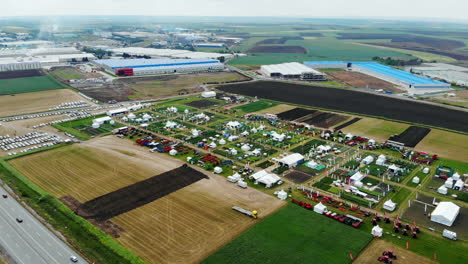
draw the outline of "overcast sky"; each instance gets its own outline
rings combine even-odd
[[[0,0],[0,16],[60,15],[138,15],[161,16],[287,16],[310,17],[384,17],[431,18],[468,19],[468,1],[464,0],[72,0]]]

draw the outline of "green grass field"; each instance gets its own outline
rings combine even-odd
[[[85,78],[85,76],[79,73],[77,70],[73,69],[65,69],[61,70],[57,70],[53,73],[67,80],[76,79],[81,79]]]
[[[122,127],[123,125],[117,122],[113,125],[109,124],[103,124],[100,128],[94,129],[90,129],[93,122],[92,120],[102,116],[93,117],[65,122],[63,123],[53,124],[54,127],[63,131],[71,134],[77,137],[82,140],[87,140],[93,137],[106,133],[110,132],[114,129],[118,127]]]
[[[65,86],[61,83],[52,77],[48,76],[40,76],[36,77],[31,77],[12,79],[6,79],[0,80],[0,95],[5,95],[23,93],[33,92],[65,88]]]
[[[355,257],[365,248],[372,238],[369,233],[351,227],[293,204],[289,204],[276,213],[256,225],[236,239],[206,259],[202,263],[209,264],[214,263],[218,264],[225,263],[322,263],[333,264],[352,263],[348,254],[352,252]]]
[[[279,104],[279,103],[267,100],[264,100],[262,99],[255,102],[239,106],[234,108],[235,109],[240,110],[246,113],[254,112],[269,108],[273,107]]]
[[[299,62],[315,60],[371,60],[373,56],[387,57],[385,56],[400,57],[411,57],[410,55],[392,50],[373,47],[356,44],[331,37],[321,37],[316,39],[292,40],[287,41],[284,45],[297,45],[302,46],[307,49],[308,53],[306,54],[269,53],[255,53],[250,56],[237,58],[230,61],[228,64],[233,65],[256,65],[271,64],[289,62]],[[244,52],[245,52],[257,42],[266,38],[251,38],[240,44],[238,48]],[[236,50],[237,46],[232,49]]]

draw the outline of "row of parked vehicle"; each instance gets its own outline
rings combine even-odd
[[[84,101],[80,100],[82,101],[75,101],[62,103],[55,107],[48,109],[51,110],[69,109],[71,108],[83,107],[88,106],[88,103]]]
[[[326,217],[332,218],[340,222],[350,225],[355,228],[358,228],[362,223],[362,219],[360,219],[351,215],[342,215],[334,212],[328,211],[327,211],[323,213]]]

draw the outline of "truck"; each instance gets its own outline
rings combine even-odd
[[[250,211],[237,206],[233,206],[232,209],[239,212],[249,216],[256,219],[257,217],[257,212],[256,210]]]
[[[457,240],[457,236],[456,232],[451,231],[446,229],[444,229],[442,235],[443,237],[453,240]]]

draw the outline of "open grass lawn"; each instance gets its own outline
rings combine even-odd
[[[254,65],[271,64],[298,61],[296,62],[301,62],[309,60],[370,60],[375,56],[379,56],[383,57],[387,56],[400,57],[412,57],[407,53],[403,53],[391,50],[365,46],[352,43],[352,42],[340,40],[332,37],[320,37],[316,39],[294,40],[289,40],[283,45],[294,45],[303,46],[308,52],[305,54],[291,54],[269,53],[257,53],[251,54],[252,56],[236,58],[232,60],[227,64],[236,65]],[[253,40],[259,41],[263,38],[252,38],[240,46],[242,51],[246,47],[252,47],[255,42]]]
[[[98,118],[103,116],[96,116],[88,118],[70,121],[62,123],[52,125],[56,128],[69,133],[83,140],[87,140],[93,137],[106,133],[111,132],[113,129],[124,126],[117,122],[112,125],[110,124],[102,124],[99,128],[95,129],[91,127],[94,119]]]
[[[4,95],[13,94],[33,92],[65,88],[65,86],[58,81],[52,77],[46,75],[46,76],[31,77],[12,79],[4,79],[0,80],[0,95]]]
[[[325,263],[329,264],[338,263],[351,263],[349,252],[356,256],[365,248],[372,238],[369,233],[351,227],[293,204],[289,204],[276,213],[253,227],[245,233],[202,262],[206,264],[213,263],[297,263]]]
[[[342,129],[345,133],[351,133],[354,135],[365,136],[373,139],[382,142],[388,139],[391,135],[398,134],[404,131],[410,125],[395,122],[378,119],[370,118],[364,118],[359,121],[349,126]]]
[[[234,108],[235,109],[240,110],[246,113],[254,112],[269,108],[273,107],[279,104],[278,102],[271,101],[262,99],[255,102],[239,106]]]
[[[468,142],[467,135],[464,135],[436,129],[432,129],[430,133],[420,142],[416,145],[416,149],[420,151],[424,151],[430,153],[438,154],[438,155],[449,159],[467,162],[468,160]]]

